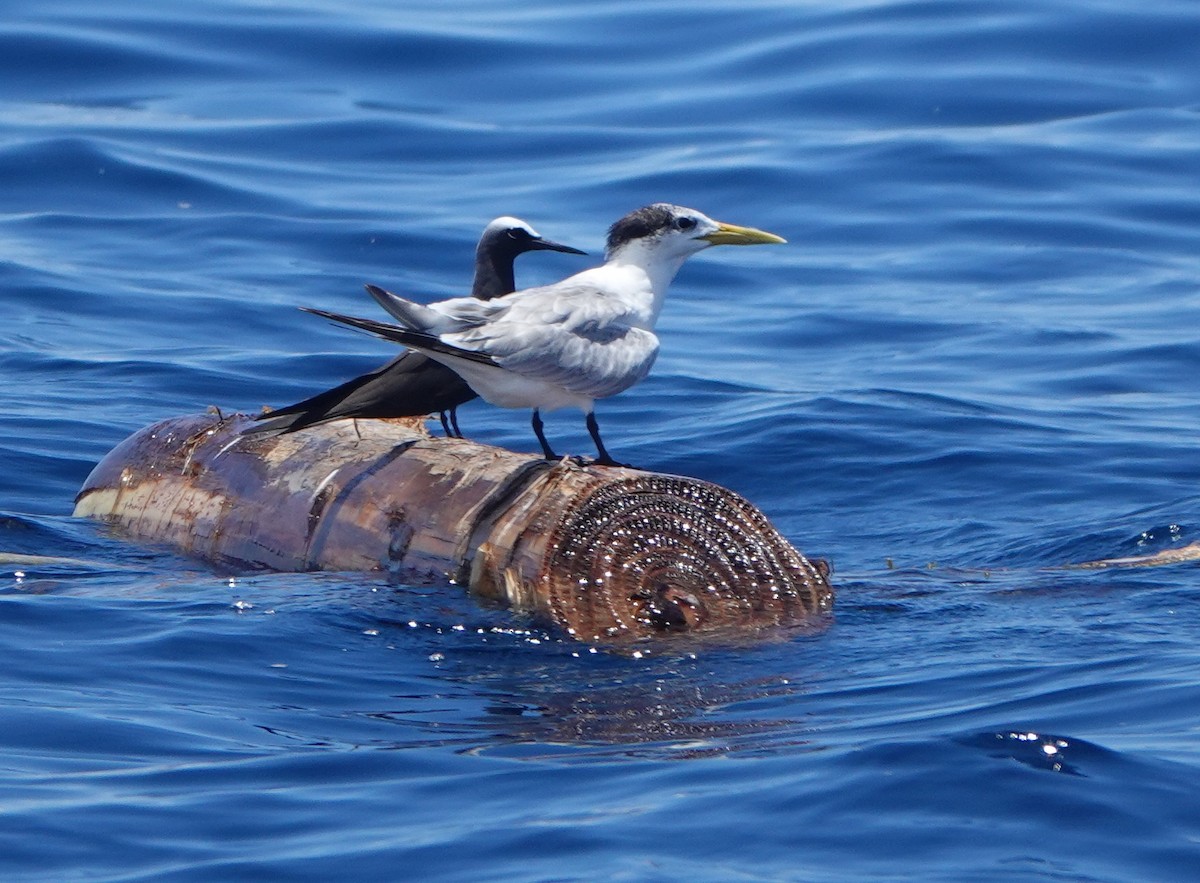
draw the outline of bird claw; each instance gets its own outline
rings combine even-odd
[[[634,468],[631,464],[623,463],[617,461],[610,457],[598,457],[586,462],[586,465],[607,467]]]
[[[590,458],[580,455],[568,455],[561,458],[559,462],[567,462],[574,466],[581,468],[587,468],[596,466],[607,467],[634,468],[629,464],[621,463],[610,458]]]

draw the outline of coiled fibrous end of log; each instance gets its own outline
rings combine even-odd
[[[732,492],[710,483],[667,475],[648,473],[604,483],[575,501],[552,531],[541,571],[546,600],[556,620],[568,625],[576,634],[595,639],[645,636],[670,632],[704,632],[810,623],[833,603],[825,565],[810,562],[783,538],[757,508]]]

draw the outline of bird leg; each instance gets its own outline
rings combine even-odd
[[[543,450],[544,458],[548,460],[555,460],[559,459],[550,446],[543,432],[543,422],[540,416],[539,410],[535,408],[532,413],[531,425]]]
[[[453,438],[454,436],[447,418],[447,411],[439,411],[439,417],[444,433],[447,438]]]
[[[464,436],[459,427],[457,419],[457,406],[450,409],[449,414],[450,422],[454,431],[454,437],[461,439],[465,437]]]
[[[596,446],[599,455],[593,465],[614,466],[625,466],[629,465],[616,462],[607,451],[601,439],[597,422],[593,412],[588,412],[586,418],[586,424],[589,432]]]

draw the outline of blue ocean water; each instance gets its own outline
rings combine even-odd
[[[123,0],[9,0],[0,38],[0,551],[71,560],[0,568],[0,878],[15,880],[1194,880],[1200,871],[1200,587],[1195,563],[1148,569],[1071,570],[1063,564],[1162,551],[1200,541],[1200,65],[1200,6],[1181,0],[1027,0],[800,3],[788,0],[555,3],[215,0],[152,4]],[[801,550],[833,561],[838,600],[828,630],[747,647],[646,645],[634,656],[589,646],[447,587],[418,588],[355,573],[230,577],[161,550],[130,545],[70,516],[74,494],[96,461],[133,430],[173,415],[292,402],[386,361],[391,350],[297,311],[301,304],[372,316],[363,281],[433,299],[463,292],[478,231],[496,214],[519,214],[549,236],[599,254],[606,225],[634,207],[662,199],[787,236],[788,247],[706,251],[680,272],[659,326],[664,348],[651,378],[597,410],[613,455],[648,468],[716,480],[754,500]],[[471,437],[535,451],[526,416],[473,403],[460,416]],[[520,283],[550,282],[582,267],[573,256],[537,253],[517,262]],[[550,414],[547,429],[564,450],[591,451],[579,415]]]

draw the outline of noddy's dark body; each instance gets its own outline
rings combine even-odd
[[[458,406],[478,396],[453,370],[416,351],[407,351],[381,367],[295,404],[273,410],[257,418],[259,422],[246,431],[251,433],[276,431],[288,433],[337,419],[356,418],[398,418],[440,413],[446,434],[460,436],[455,412]],[[486,227],[476,249],[472,296],[486,301],[515,291],[514,263],[517,256],[530,251],[549,250],[582,255],[586,252],[541,237],[527,224],[513,217],[496,218]]]

